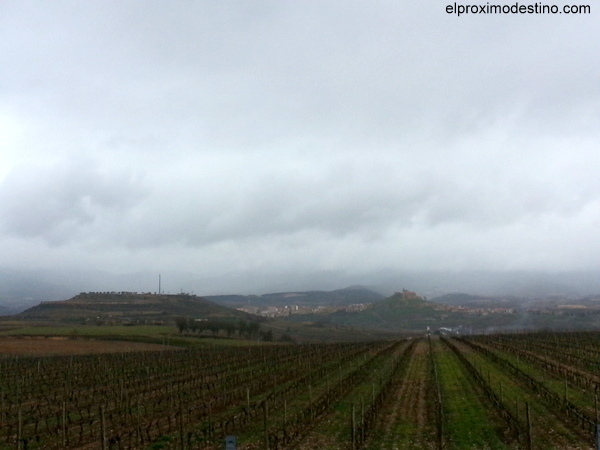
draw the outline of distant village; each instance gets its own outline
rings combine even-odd
[[[252,314],[259,315],[265,317],[282,317],[300,314],[325,314],[340,311],[353,311],[351,312],[361,311],[369,307],[370,303],[362,303],[357,304],[334,306],[307,306],[291,304],[293,305],[271,306],[245,306],[236,308],[237,310]]]
[[[328,306],[310,306],[293,304],[289,305],[265,306],[244,306],[236,308],[241,311],[265,317],[284,317],[293,315],[314,314],[326,314],[340,311],[353,312],[363,311],[369,307],[372,303],[355,303],[357,304]],[[460,306],[453,306],[441,304],[435,304],[436,309],[443,311],[454,312],[459,311],[464,313],[482,316],[490,314],[512,314],[516,313],[516,308],[472,308]],[[414,292],[405,289],[394,294],[404,300],[427,300]]]

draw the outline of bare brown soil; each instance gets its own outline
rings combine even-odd
[[[61,337],[0,337],[0,355],[14,355],[35,356],[58,355],[92,354],[105,353],[116,353],[140,351],[148,351],[171,350],[175,348],[173,347],[157,344],[120,341],[108,341],[88,339]]]

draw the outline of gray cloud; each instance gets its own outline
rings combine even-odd
[[[107,215],[113,218],[125,213],[146,195],[142,180],[135,174],[112,167],[106,173],[94,165],[94,161],[77,159],[50,166],[27,166],[17,167],[0,183],[0,223],[4,232],[26,238],[34,238],[39,237],[53,244],[58,244],[80,238],[79,233],[92,226],[99,216]]]
[[[444,268],[600,267],[593,241],[599,220],[600,183],[594,170],[599,166],[600,112],[599,54],[600,32],[592,16],[450,16],[436,2],[332,1],[305,3],[281,2],[187,2],[166,6],[158,2],[106,1],[44,3],[4,1],[0,17],[0,241],[9,251],[0,262],[8,265],[21,248],[36,251],[41,262],[85,260],[111,271],[167,265],[174,270],[192,266],[198,271],[249,270],[247,260],[258,261],[251,267],[355,271],[413,266]],[[19,257],[20,265],[36,264]]]

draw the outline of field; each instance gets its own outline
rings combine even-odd
[[[35,342],[35,338],[42,339],[39,355],[47,355],[45,348],[52,349],[53,344],[48,341],[59,341],[57,352],[53,351],[49,354],[87,354],[86,348],[90,348],[97,344],[97,353],[104,353],[119,352],[128,347],[133,348],[137,347],[133,343],[140,344],[137,348],[141,351],[153,349],[152,345],[142,346],[141,344],[155,344],[154,350],[162,350],[164,346],[182,348],[203,348],[213,346],[244,346],[259,345],[260,342],[240,338],[230,339],[223,335],[215,336],[180,334],[175,325],[139,325],[131,326],[115,325],[91,326],[87,325],[69,326],[49,326],[14,324],[5,324],[0,327],[0,343],[9,338],[13,344],[0,347],[0,354],[19,354],[19,340]]]
[[[0,337],[0,355],[16,355],[39,356],[66,355],[79,355],[103,353],[114,353],[148,351],[157,351],[173,349],[173,347],[150,343],[145,343],[121,341],[109,341],[90,339],[76,339],[64,337],[49,337],[27,336],[25,337]]]
[[[105,354],[37,356],[0,355],[0,449],[52,449],[69,448],[102,449],[223,449],[226,435],[236,436],[239,449],[593,449],[598,412],[597,398],[600,388],[600,333],[577,332],[451,337],[424,337],[394,341],[324,344],[203,347],[163,351],[122,351]],[[69,339],[30,338],[1,338],[14,341],[65,342]],[[75,346],[85,340],[75,339]]]

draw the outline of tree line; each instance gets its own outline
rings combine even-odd
[[[237,336],[241,338],[254,339],[259,339],[267,341],[273,340],[272,330],[262,331],[259,323],[255,322],[240,320],[236,322],[204,319],[198,319],[179,317],[175,321],[179,333],[196,333],[201,334],[204,332],[209,332],[213,335],[225,334],[228,337],[232,337]]]

